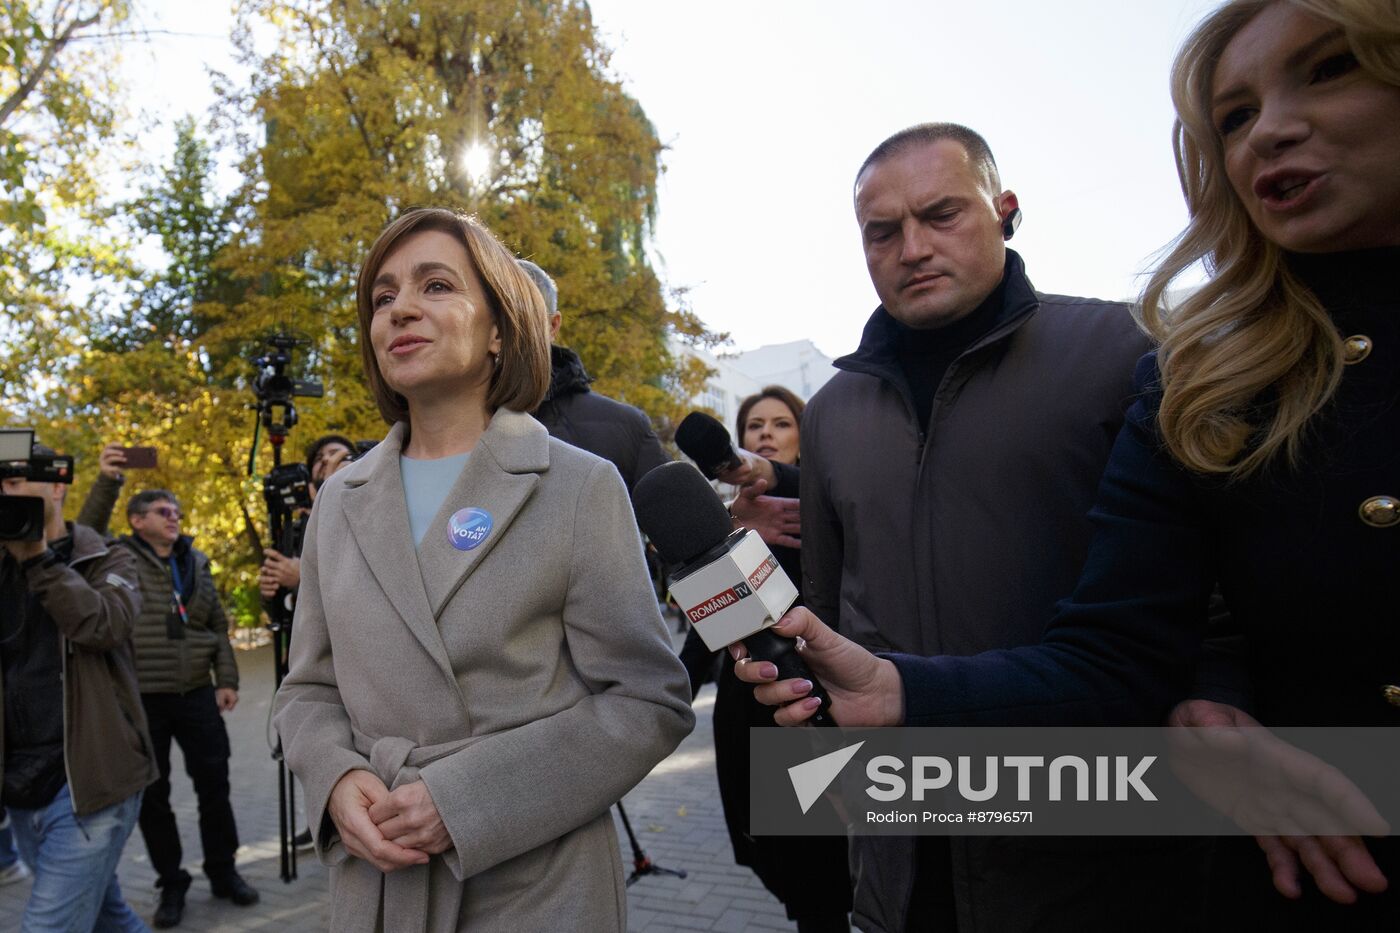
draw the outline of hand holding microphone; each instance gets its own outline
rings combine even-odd
[[[794,679],[756,656],[735,666],[736,678],[755,687],[754,696],[762,704],[775,707],[774,722],[781,726],[802,726],[817,709],[829,709],[844,727],[872,727],[900,725],[904,718],[902,681],[892,662],[876,656],[828,627],[806,608],[796,607],[787,612],[771,630],[776,636],[804,640],[801,659],[824,684],[829,698],[813,702],[813,693],[802,679]],[[730,645],[730,654],[739,662],[748,655],[747,642]]]
[[[775,474],[771,464],[764,458],[734,447],[724,426],[714,418],[702,412],[692,411],[678,425],[675,435],[677,445],[685,455],[695,462],[706,479],[717,480],[737,486],[746,486],[760,479],[765,480],[770,488],[776,485]]]
[[[777,486],[777,477],[772,463],[760,456],[733,446],[723,425],[712,417],[693,410],[678,426],[675,439],[682,452],[696,463],[704,477],[742,487],[730,507],[731,515],[741,524],[758,532],[769,546],[800,547],[800,522],[798,501],[794,498],[766,496],[765,492]]]
[[[719,650],[742,639],[753,658],[772,663],[781,678],[812,681],[810,696],[822,701],[809,718],[815,725],[836,725],[829,714],[825,690],[810,675],[797,652],[797,642],[771,632],[772,623],[790,607],[798,592],[755,531],[742,530],[731,532],[730,517],[703,476],[691,465],[678,462],[661,465],[645,475],[632,492],[637,521],[673,573],[671,593],[710,650]]]

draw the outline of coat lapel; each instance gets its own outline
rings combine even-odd
[[[355,541],[380,587],[407,627],[451,682],[455,679],[450,659],[437,627],[414,555],[415,547],[409,526],[399,461],[405,425],[400,422],[364,459],[348,468],[342,507]]]
[[[548,433],[533,417],[501,408],[493,415],[492,420],[424,536],[417,553],[422,587],[431,609],[434,626],[446,605],[505,533],[539,482],[539,474],[549,467]],[[454,514],[469,507],[489,514],[492,528],[483,540],[467,551],[453,545],[449,527]]]

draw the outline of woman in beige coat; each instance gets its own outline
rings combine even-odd
[[[626,928],[622,862],[608,810],[692,729],[686,676],[670,646],[647,579],[639,538],[623,484],[610,463],[554,440],[528,415],[545,393],[549,375],[547,322],[540,297],[505,249],[475,220],[444,209],[407,212],[383,231],[362,268],[357,287],[361,347],[367,378],[391,432],[365,458],[338,472],[321,490],[308,528],[288,674],[278,694],[275,723],[290,767],[303,782],[318,852],[330,869],[335,931],[620,930]]]

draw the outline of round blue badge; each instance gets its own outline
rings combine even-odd
[[[482,509],[474,508],[464,508],[453,514],[450,519],[448,529],[449,542],[458,550],[467,551],[474,549],[486,539],[492,530],[493,522],[491,515]]]

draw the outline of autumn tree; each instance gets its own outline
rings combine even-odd
[[[253,452],[252,361],[275,330],[305,335],[294,374],[322,379],[326,397],[301,402],[295,445],[331,429],[355,438],[378,438],[385,429],[363,385],[352,286],[366,248],[390,219],[409,206],[438,205],[474,211],[517,253],[535,260],[557,278],[566,323],[562,341],[578,350],[602,391],[643,407],[664,429],[707,375],[700,363],[672,357],[667,339],[714,340],[674,295],[669,302],[647,258],[662,148],[641,107],[612,76],[585,3],[487,0],[243,0],[235,39],[252,84],[218,78],[220,127],[232,129],[244,183],[226,199],[211,188],[216,156],[191,120],[177,126],[177,143],[133,200],[93,219],[125,223],[129,238],[158,241],[165,261],[154,269],[89,263],[89,281],[106,286],[108,307],[67,314],[36,304],[33,316],[5,334],[11,348],[28,341],[5,365],[45,374],[20,392],[60,447],[87,459],[72,497],[78,501],[91,481],[93,456],[103,441],[157,444],[162,466],[135,481],[175,489],[227,591],[248,595],[266,527],[260,483],[246,474],[251,452],[261,474],[271,465],[267,448]],[[69,202],[60,172],[41,184],[32,165],[23,176],[38,198]],[[94,110],[92,139],[112,131],[111,112]]]
[[[117,124],[118,90],[114,82],[115,45],[111,33],[127,18],[126,0],[9,0],[0,5],[0,304],[6,313],[0,323],[0,402],[10,414],[25,414],[46,391],[45,377],[52,378],[72,356],[77,322],[91,311],[95,295],[89,281],[112,273],[120,258],[99,233],[105,214],[97,169],[107,163]],[[75,279],[86,280],[81,290],[71,289]]]
[[[257,608],[249,596],[247,569],[254,565],[259,543],[248,531],[256,526],[257,483],[246,474],[253,422],[245,380],[222,377],[226,367],[210,354],[203,340],[209,325],[206,309],[222,307],[246,290],[213,261],[231,239],[234,223],[231,207],[212,189],[213,154],[191,118],[176,122],[176,148],[133,198],[116,206],[112,214],[123,219],[130,238],[153,238],[165,261],[155,268],[128,267],[120,283],[122,297],[104,312],[73,323],[75,355],[63,378],[46,394],[41,417],[52,443],[79,458],[78,478],[70,494],[70,512],[74,512],[95,477],[96,453],[105,442],[156,445],[160,459],[159,469],[130,474],[128,492],[151,487],[171,488],[181,498],[188,526],[214,561],[226,596],[244,595],[241,616],[252,621]],[[112,530],[122,530],[119,514]]]
[[[363,432],[382,433],[362,384],[354,340],[353,279],[360,259],[383,225],[404,208],[426,204],[473,210],[513,249],[549,270],[558,282],[566,326],[561,341],[577,349],[602,391],[638,405],[660,419],[672,418],[704,377],[703,369],[673,359],[666,342],[671,333],[698,340],[712,338],[690,313],[668,307],[645,250],[655,212],[661,146],[643,111],[612,76],[586,3],[461,0],[247,0],[239,6],[239,44],[254,81],[247,91],[224,90],[227,110],[253,113],[262,132],[244,138],[246,187],[238,195],[250,221],[226,259],[232,272],[260,287],[230,310],[220,335],[242,340],[284,325],[316,336],[315,356],[329,386],[318,420]],[[259,49],[260,21],[278,27],[276,46]]]

